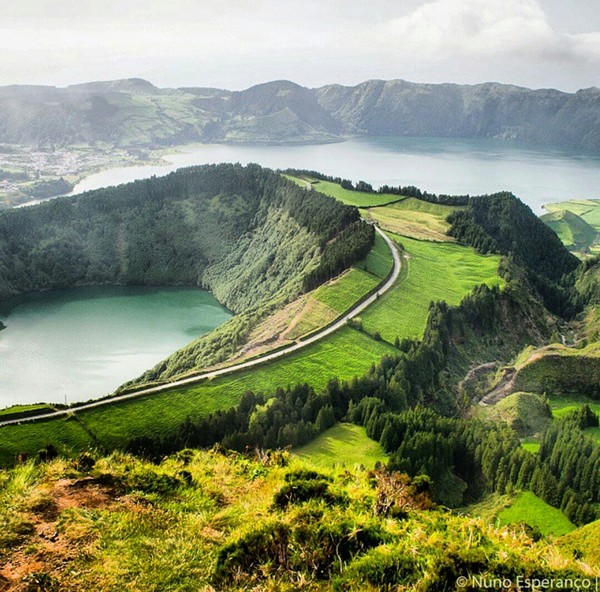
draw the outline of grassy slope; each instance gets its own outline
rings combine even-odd
[[[598,231],[600,232],[600,200],[569,200],[564,202],[548,204],[543,207],[549,212],[557,212],[563,210],[571,212],[579,216]]]
[[[326,284],[318,288],[313,294],[316,299],[341,314],[348,310],[365,294],[376,287],[391,271],[393,264],[393,260],[389,248],[381,236],[377,234],[373,248],[367,257],[337,280]]]
[[[472,248],[454,244],[443,244],[420,241],[404,237],[394,236],[394,240],[404,246],[408,258],[403,258],[403,280],[365,311],[362,316],[364,328],[371,333],[378,331],[385,340],[393,342],[396,336],[417,339],[421,338],[425,327],[431,301],[444,300],[452,305],[457,305],[465,295],[478,285],[484,283],[488,285],[502,285],[502,279],[496,274],[500,258],[496,256],[483,256],[476,253]]]
[[[87,470],[72,462],[61,460],[39,465],[28,464],[0,474],[0,574],[9,580],[10,589],[62,590],[75,592],[228,590],[332,591],[332,578],[341,578],[338,589],[350,592],[387,589],[421,590],[453,587],[457,575],[519,573],[547,577],[568,575],[564,568],[580,573],[568,547],[564,555],[546,541],[535,543],[522,533],[498,530],[477,519],[435,511],[411,511],[403,521],[374,514],[377,491],[368,471],[321,471],[334,480],[328,489],[348,502],[316,500],[279,509],[273,503],[275,494],[284,486],[287,473],[311,467],[293,457],[289,465],[206,451],[171,457],[157,466],[122,455],[97,459],[94,467]],[[242,538],[247,545],[238,545],[236,558],[249,561],[238,570],[235,562],[224,572],[233,579],[216,583],[214,579],[220,555]],[[281,547],[290,563],[282,569],[272,563]],[[44,586],[27,585],[21,578],[35,572]],[[279,547],[275,526],[291,536]],[[366,541],[365,546],[351,543],[355,538]],[[274,534],[261,539],[260,533]]]
[[[38,404],[14,405],[0,410],[0,418],[7,415],[17,414],[26,412],[31,411],[35,411],[52,410],[55,408],[51,405],[43,403]]]
[[[524,523],[536,528],[544,535],[560,536],[568,533],[574,530],[575,526],[557,509],[549,505],[534,494],[527,491],[519,494],[511,505],[498,513],[498,519],[501,525]]]
[[[451,242],[455,240],[445,234],[450,226],[446,219],[453,211],[461,208],[430,203],[410,197],[388,206],[369,209],[361,212],[364,218],[375,220],[383,228],[392,232],[418,239],[447,242]]]
[[[575,530],[568,534],[560,538],[557,542],[558,547],[568,556],[577,555],[588,564],[594,568],[600,569],[600,546],[598,543],[600,540],[600,520],[599,520]]]
[[[567,248],[579,250],[585,250],[593,243],[598,234],[597,230],[582,218],[576,214],[567,210],[562,210],[543,215],[541,218],[558,236]]]
[[[531,393],[516,392],[508,396],[492,406],[478,407],[479,415],[491,420],[501,420],[507,423],[521,436],[537,434],[545,430],[551,422],[552,418],[544,400],[541,396]]]
[[[547,393],[553,396],[567,396],[579,399],[595,392],[597,397],[600,380],[600,347],[598,343],[592,343],[584,348],[571,348],[558,344],[553,344],[535,352],[523,363],[519,366],[515,381],[515,388],[522,391],[541,393]]]
[[[307,461],[322,467],[352,467],[356,465],[362,465],[368,468],[373,468],[378,461],[382,463],[387,462],[387,456],[383,451],[379,443],[368,438],[365,428],[351,424],[341,423],[325,431],[310,443],[295,450],[294,454]]]
[[[306,301],[300,310],[294,313],[289,331],[284,331],[285,340],[294,340],[318,329],[326,325],[351,308],[366,294],[373,290],[391,271],[393,264],[392,255],[388,246],[378,233],[373,247],[366,258],[356,263],[353,267],[334,279],[322,285],[306,297]],[[263,320],[261,327],[264,327],[267,333],[273,334],[273,316]]]
[[[348,205],[359,207],[370,207],[383,205],[403,199],[403,196],[391,194],[368,193],[344,189],[340,185],[327,181],[318,180],[312,182],[313,189],[322,193],[328,195],[337,199]]]

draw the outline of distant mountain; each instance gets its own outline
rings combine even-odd
[[[549,89],[537,90],[493,83],[475,85],[419,84],[399,80],[389,81],[372,80],[352,87],[333,85],[309,89],[288,81],[274,81],[235,92],[211,88],[160,89],[141,78],[74,85],[64,88],[37,86],[0,86],[0,142],[40,146],[105,143],[121,147],[152,147],[190,142],[259,143],[279,144],[332,142],[353,136],[424,136],[489,138],[600,151],[600,88],[591,88],[570,93]]]

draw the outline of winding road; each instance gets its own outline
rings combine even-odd
[[[394,266],[391,274],[385,283],[373,294],[346,313],[333,323],[306,339],[295,343],[287,347],[251,360],[233,365],[227,367],[152,387],[145,388],[128,393],[44,414],[36,415],[24,418],[0,421],[0,427],[29,422],[51,419],[71,414],[75,412],[91,409],[114,403],[170,390],[177,387],[184,386],[226,375],[259,365],[288,355],[325,338],[344,326],[351,319],[357,316],[393,286],[401,271],[401,259],[397,248],[393,242],[385,233],[375,226],[375,230],[382,236],[392,252]]]

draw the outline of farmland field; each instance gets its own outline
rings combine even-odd
[[[532,493],[527,491],[519,494],[512,504],[498,514],[498,519],[501,525],[515,524],[524,523],[536,528],[544,535],[560,536],[568,533],[572,531],[576,528],[560,510],[551,506]]]
[[[308,444],[294,450],[294,454],[314,464],[325,467],[342,467],[351,468],[356,465],[362,465],[368,468],[373,468],[377,462],[385,463],[387,458],[379,443],[369,438],[366,434],[365,428],[353,424],[341,423],[322,433],[314,440]]]
[[[346,204],[362,208],[367,207],[379,206],[404,199],[403,196],[391,194],[369,193],[344,189],[340,185],[327,181],[319,180],[313,182],[312,189],[335,198]]]
[[[483,256],[476,253],[472,248],[449,243],[436,243],[421,241],[395,235],[393,239],[404,247],[406,254],[403,258],[403,268],[401,281],[362,314],[363,327],[370,333],[378,332],[385,340],[393,342],[396,336],[404,338],[420,339],[424,331],[431,301],[444,300],[452,305],[456,305],[475,287],[481,284],[502,286],[503,280],[496,274],[500,258],[496,256]]]
[[[390,205],[361,211],[364,217],[375,221],[385,230],[418,239],[448,242],[452,242],[455,240],[446,234],[450,226],[446,219],[449,215],[458,208],[450,206],[430,203],[410,197]]]

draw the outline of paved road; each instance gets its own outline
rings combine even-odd
[[[92,409],[116,402],[132,399],[142,396],[163,392],[180,386],[184,386],[225,375],[256,366],[288,355],[293,352],[300,350],[330,335],[345,325],[349,319],[356,317],[377,299],[381,295],[388,291],[396,281],[400,273],[401,267],[401,260],[397,249],[392,240],[387,237],[379,228],[375,227],[376,231],[382,236],[392,252],[394,265],[392,273],[384,285],[375,293],[327,327],[304,340],[272,353],[268,353],[261,357],[224,368],[167,383],[163,385],[141,389],[137,391],[100,400],[71,408],[25,418],[9,420],[0,422],[0,427],[9,425],[36,421],[65,416],[76,411]]]

